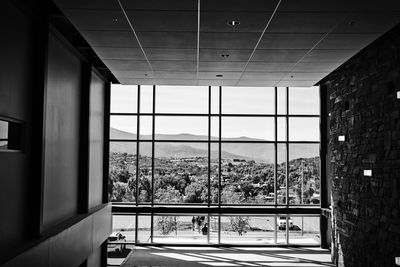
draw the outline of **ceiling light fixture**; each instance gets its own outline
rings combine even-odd
[[[223,75],[221,74],[217,74],[216,77],[223,77]]]
[[[229,56],[229,54],[221,54],[221,57],[226,58],[230,57]]]
[[[234,27],[240,25],[240,21],[239,21],[231,20],[233,21],[228,21],[227,24],[232,27]]]
[[[118,18],[113,18],[112,22],[113,21],[114,22],[118,22]]]
[[[349,21],[348,24],[349,26],[353,26],[355,23],[355,21]]]

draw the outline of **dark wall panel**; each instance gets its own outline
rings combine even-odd
[[[92,72],[92,76],[90,88],[90,125],[89,132],[90,140],[89,163],[89,209],[102,204],[103,184],[103,166],[104,124],[104,106],[105,84],[103,80],[94,72]]]
[[[333,236],[335,256],[341,266],[395,266],[395,258],[400,256],[400,121],[400,101],[396,95],[400,88],[400,24],[360,52],[334,72],[324,79],[323,84],[327,87],[329,98],[328,104],[329,120],[329,151],[331,167],[328,174],[332,184],[333,214]],[[340,135],[345,135],[345,142],[337,140]],[[364,175],[365,170],[373,171],[371,175]]]
[[[15,248],[29,236],[28,229],[30,228],[29,219],[34,220],[31,214],[33,201],[30,189],[30,183],[33,179],[29,163],[31,156],[31,145],[29,140],[33,128],[31,116],[32,110],[32,95],[35,91],[34,83],[35,53],[35,33],[32,21],[7,1],[0,1],[0,31],[1,35],[0,50],[0,116],[17,119],[25,124],[25,148],[23,152],[0,152],[0,203],[2,203],[0,225],[0,260]]]
[[[50,33],[49,39],[46,93],[45,116],[45,155],[43,205],[43,230],[77,214],[78,210],[78,198],[79,192],[78,188],[79,168],[79,138],[80,106],[82,63],[74,53],[54,33]]]

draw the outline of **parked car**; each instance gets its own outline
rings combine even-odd
[[[126,238],[119,232],[113,232],[108,238],[108,248],[117,252],[121,252],[126,248],[126,244],[123,244],[126,242]],[[117,242],[120,243],[122,244],[117,244]],[[110,243],[111,242],[113,243]]]
[[[286,217],[282,216],[283,217],[278,217],[277,221],[277,225],[279,230],[286,230]],[[293,229],[293,222],[291,218],[289,216],[288,221],[289,225],[289,229]]]

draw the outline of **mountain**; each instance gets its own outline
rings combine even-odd
[[[253,159],[257,161],[270,162],[274,162],[274,144],[258,143],[221,143],[221,152],[222,158],[229,159],[244,159],[248,160]],[[155,149],[155,153],[156,157],[194,157],[198,156],[203,157],[208,155],[208,143],[172,142],[156,142]],[[308,158],[318,156],[319,150],[318,145],[290,144],[290,159],[301,158]],[[194,140],[208,140],[208,136],[182,133],[183,134],[155,134],[156,140],[183,140],[187,141]],[[124,142],[110,142],[110,152],[124,152],[136,154],[136,143]],[[110,128],[110,139],[125,139],[136,140],[136,134],[126,132],[112,128]],[[152,151],[151,147],[151,143],[143,142],[140,145],[140,155],[151,156]],[[251,142],[263,141],[262,139],[258,139],[246,137],[238,137],[236,138],[223,138],[222,141],[253,141]],[[278,150],[278,162],[286,161],[284,145],[279,145]],[[218,143],[211,143],[211,158],[218,158]],[[140,140],[147,140],[151,139],[151,135],[141,135]],[[211,140],[219,140],[215,137],[212,137]]]

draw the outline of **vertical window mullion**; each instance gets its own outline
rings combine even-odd
[[[152,146],[151,168],[152,168],[151,177],[151,206],[154,206],[154,172],[155,168],[154,165],[155,159],[154,161],[155,153],[155,113],[156,109],[155,105],[156,101],[156,87],[157,86],[153,85],[153,94],[152,118],[152,138],[151,142]]]
[[[138,85],[137,90],[137,117],[136,144],[136,206],[138,206],[139,202],[139,179],[140,175],[139,170],[140,172],[139,165],[139,156],[140,152],[139,148],[140,142],[140,114],[140,91],[141,87],[142,86]]]
[[[289,87],[286,87],[286,167],[286,206],[289,207],[289,163]]]
[[[221,154],[222,144],[221,146],[222,121],[221,115],[222,111],[222,86],[219,86],[219,139],[218,137],[219,143],[218,142],[219,148],[219,159],[218,163],[219,165],[219,169],[218,178],[219,176],[218,185],[218,206],[221,207],[221,173],[222,175],[221,166],[222,165],[221,163],[222,159],[221,158],[222,152]]]
[[[277,121],[278,121],[277,118],[278,109],[277,104],[278,106],[278,99],[277,101],[278,95],[277,97],[278,92],[277,91],[277,87],[275,87],[275,114],[274,118],[275,130],[275,134],[274,153],[274,157],[275,155],[274,162],[274,198],[275,206],[277,206],[277,169],[278,171],[277,164],[277,160],[278,146],[277,139],[278,141],[277,130],[277,126],[278,128]]]
[[[211,142],[210,144],[211,138],[211,92],[211,86],[209,86],[208,103],[208,173],[207,171],[208,177],[208,199],[207,197],[208,208],[211,204],[211,184],[210,186],[211,180]],[[208,240],[209,238],[209,233],[208,235]],[[208,224],[209,226],[210,229],[210,224]]]

